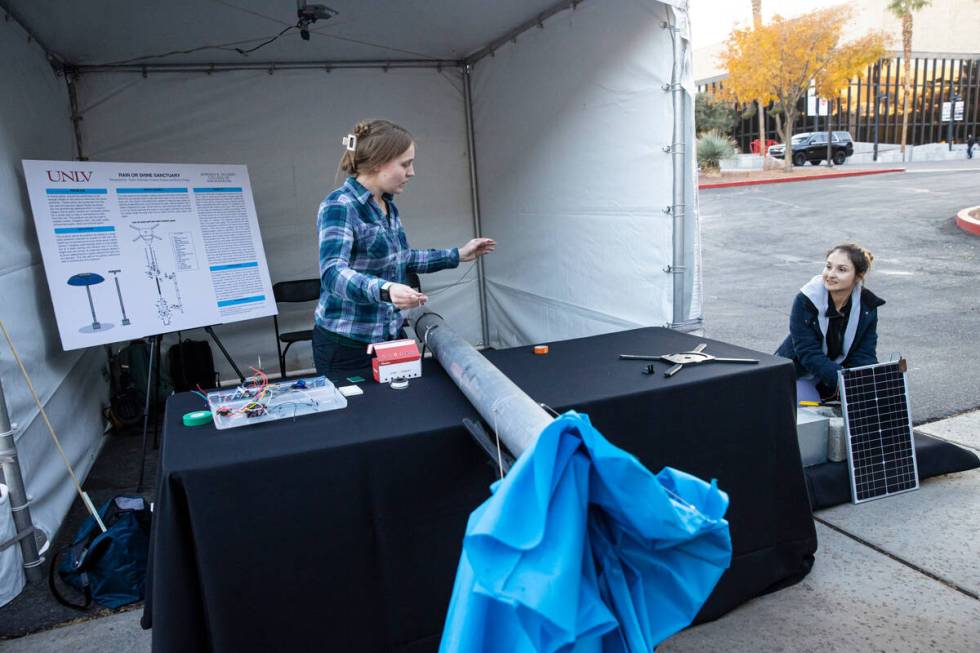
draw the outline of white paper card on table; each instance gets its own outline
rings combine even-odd
[[[338,387],[339,392],[346,397],[356,396],[365,394],[362,388],[356,385],[348,385],[344,386]]]

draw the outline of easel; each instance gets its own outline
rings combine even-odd
[[[151,400],[159,390],[162,342],[164,334],[150,335],[149,365],[147,375],[147,389],[144,408],[144,419],[142,439],[142,453],[140,463],[140,472],[136,492],[142,492],[145,473],[145,460],[147,447],[151,407],[154,411],[153,425],[154,448],[158,447],[158,416],[155,407],[156,402]],[[219,339],[212,326],[205,326],[204,329],[218,347],[238,377],[241,383],[245,384],[245,378],[241,371]],[[183,351],[181,347],[181,332],[177,330],[178,344],[178,355],[182,357]],[[182,372],[186,375],[186,367],[181,359]],[[188,382],[185,376],[184,383]]]

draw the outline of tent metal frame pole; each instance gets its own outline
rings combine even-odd
[[[479,192],[475,145],[475,139],[472,104],[471,81],[472,66],[467,65],[462,68],[465,114],[465,120],[467,140],[471,194],[471,202],[474,233],[476,237],[482,237],[482,229],[480,213]],[[481,321],[482,345],[490,346],[489,333],[485,271],[483,257],[476,259]]]
[[[66,73],[64,76],[70,104],[71,112],[70,118],[73,124],[73,131],[77,153],[77,161],[83,161],[88,160],[83,151],[81,127],[82,115],[79,110],[78,93],[78,83],[79,79],[76,74]]]
[[[44,559],[39,552],[29,506],[30,500],[27,495],[16,449],[15,437],[16,427],[10,421],[2,386],[0,381],[0,465],[2,469],[4,481],[8,488],[9,501],[16,534],[10,541],[0,543],[0,550],[18,543],[21,550],[23,565],[26,578],[33,583],[44,579],[42,566]]]
[[[686,233],[685,226],[686,210],[685,199],[686,177],[685,112],[685,92],[682,85],[682,79],[684,59],[684,48],[682,35],[676,25],[676,18],[673,14],[674,9],[668,7],[668,21],[662,26],[670,32],[673,46],[673,61],[670,86],[673,109],[673,130],[670,150],[672,155],[673,175],[672,203],[670,209],[672,220],[672,263],[668,268],[673,277],[673,303],[671,328],[677,328],[687,319],[684,310],[686,278],[688,269],[686,257]]]
[[[317,61],[282,63],[270,62],[228,63],[176,64],[129,64],[107,65],[65,65],[65,72],[78,75],[92,73],[128,73],[146,75],[150,73],[203,73],[207,74],[238,71],[263,71],[273,75],[276,71],[299,70],[318,70],[329,73],[334,70],[349,69],[378,69],[386,71],[397,69],[433,69],[458,68],[464,65],[462,61],[449,59],[421,59],[417,60],[362,60],[340,61]]]
[[[41,48],[55,73],[59,73],[62,69],[64,63],[59,56],[55,55],[51,49],[37,35],[33,30],[29,28],[26,21],[15,11],[8,6],[10,4],[5,0],[0,0],[0,12],[4,13],[3,22],[13,21],[17,25],[24,31],[29,43],[33,41]]]
[[[533,18],[517,26],[467,57],[463,63],[471,65],[488,56],[493,57],[499,48],[509,42],[516,42],[518,36],[527,31],[536,27],[540,29],[544,29],[544,21],[558,13],[570,9],[575,10],[584,0],[561,0]]]

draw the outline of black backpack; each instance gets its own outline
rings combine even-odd
[[[142,496],[117,496],[103,504],[98,513],[108,531],[102,532],[91,515],[86,518],[71,544],[62,554],[60,563],[56,554],[49,569],[49,587],[56,599],[65,606],[81,610],[86,609],[92,601],[105,607],[116,608],[136,602],[144,598],[151,517],[149,507]],[[72,603],[57,589],[54,576],[56,571],[61,580],[84,595],[86,601],[80,604]]]
[[[186,338],[183,342],[170,347],[167,354],[167,359],[169,374],[174,390],[178,392],[193,390],[199,386],[206,389],[215,387],[217,383],[217,377],[209,341],[194,341]]]

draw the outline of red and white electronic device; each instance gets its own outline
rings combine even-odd
[[[367,354],[376,354],[372,361],[373,377],[378,383],[389,383],[392,379],[399,378],[407,379],[412,378],[421,378],[421,357],[416,341],[412,339],[401,339],[390,341],[370,344],[367,348]]]

